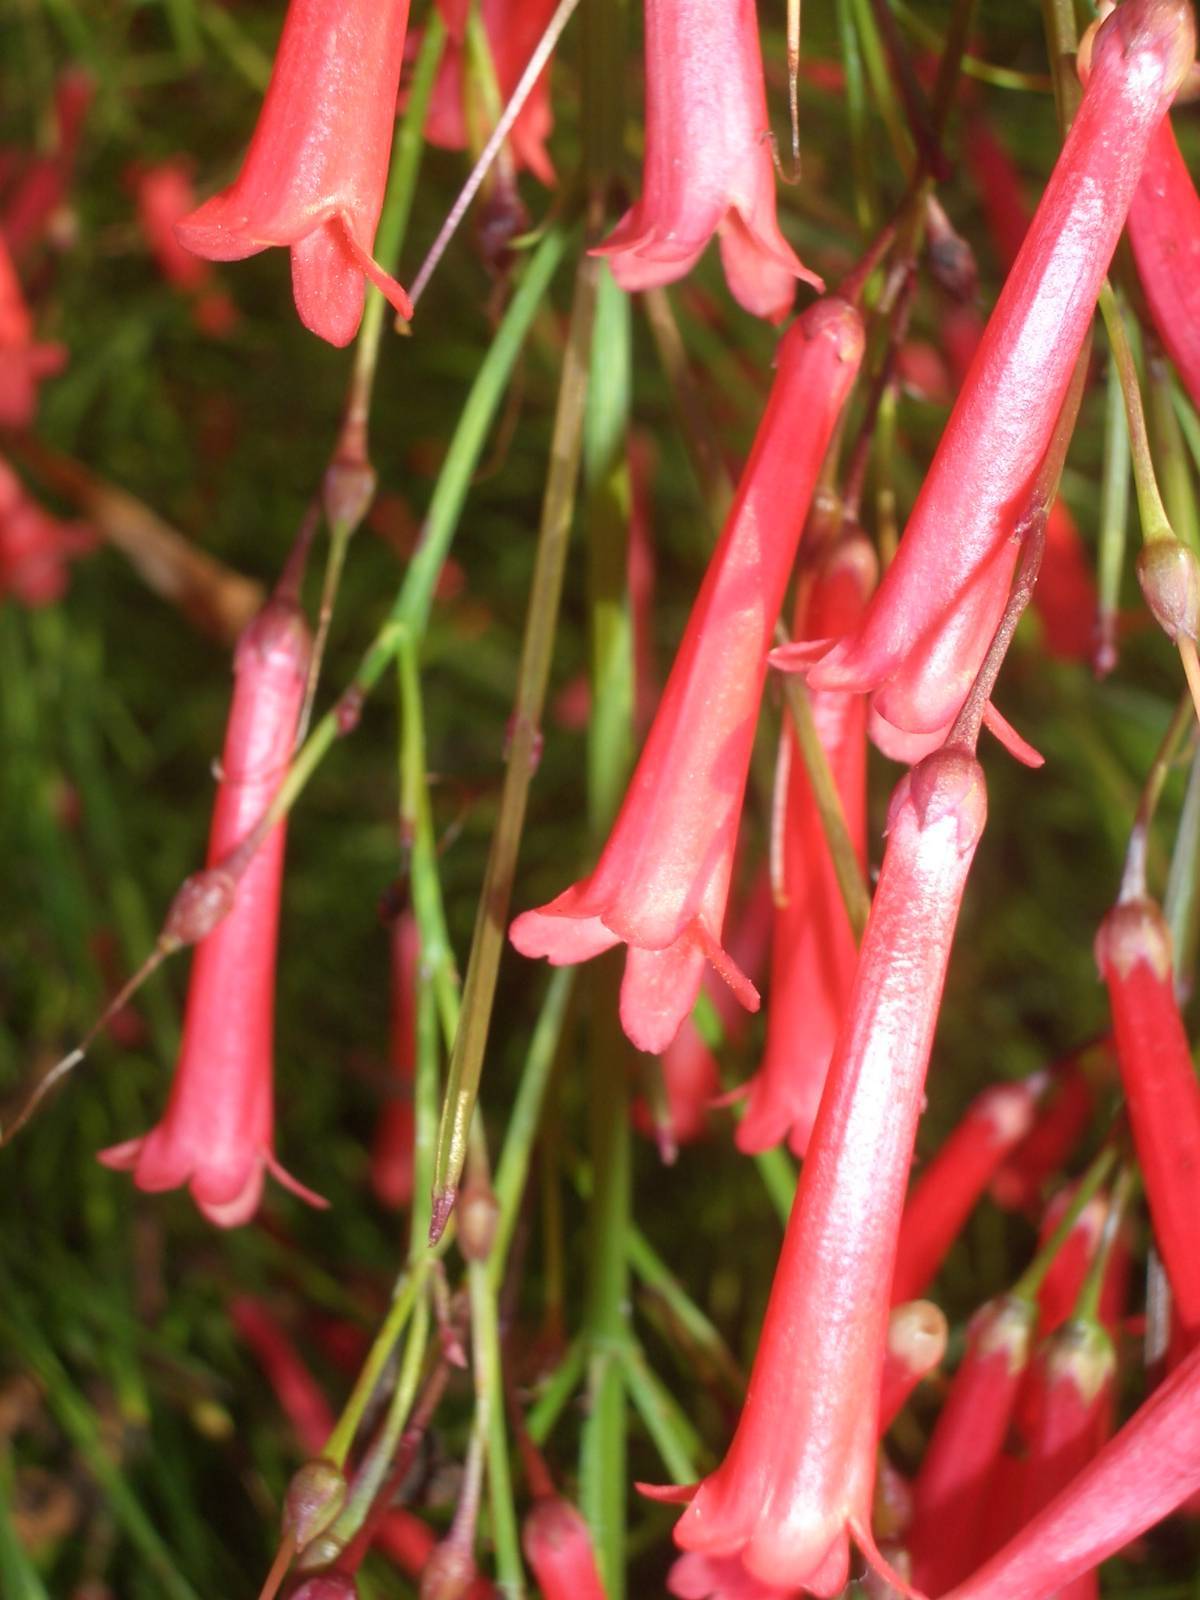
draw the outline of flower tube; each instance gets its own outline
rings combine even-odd
[[[349,344],[361,320],[367,278],[371,279],[404,318],[412,314],[405,290],[376,264],[371,255],[388,170],[409,0],[291,0],[260,118],[238,179],[177,225],[178,238],[187,249],[211,260],[239,260],[276,245],[290,249],[295,303],[304,326],[336,346]]]
[[[1196,1220],[1200,1213],[1200,1090],[1173,985],[1171,935],[1161,912],[1152,900],[1141,897],[1119,902],[1106,917],[1096,938],[1096,958],[1109,992],[1118,1058],[1129,1117],[1155,1233],[1185,1331],[1190,1338],[1200,1334],[1200,1252],[1196,1247]]]
[[[857,949],[814,795],[790,723],[783,729],[781,759],[785,787],[781,872],[782,903],[775,909],[766,1042],[762,1065],[750,1082],[746,1114],[736,1130],[737,1147],[751,1154],[768,1148],[787,1135],[793,1152],[802,1156],[807,1148],[828,1066],[853,983]],[[866,698],[838,691],[814,691],[811,697],[813,720],[833,773],[851,839],[864,870],[866,861]],[[798,603],[797,637],[834,638],[848,631],[861,615],[876,578],[876,559],[868,543],[857,535],[834,546]]]
[[[907,1201],[902,1222],[892,1292],[894,1304],[914,1299],[928,1287],[1000,1162],[1030,1129],[1047,1080],[1044,1074],[1037,1073],[1019,1083],[993,1086],[978,1095],[957,1127],[926,1166]]]
[[[821,289],[821,279],[804,267],[780,231],[776,217],[774,168],[767,138],[769,130],[755,0],[645,0],[646,147],[642,196],[596,253],[607,255],[618,283],[630,292],[673,282],[690,272],[715,232],[731,294],[746,310],[778,322],[790,311],[797,277]]]
[[[1168,1515],[1200,1488],[1200,1351],[1197,1347],[1124,1426],[1041,1512],[1032,1518],[1000,1551],[943,1599],[952,1600],[1046,1600]]]
[[[394,1078],[392,1093],[380,1116],[371,1152],[371,1186],[381,1205],[398,1210],[412,1201],[414,1149],[414,1116],[413,1087],[416,1057],[416,1009],[420,940],[414,912],[405,909],[394,919],[390,931],[391,955],[391,1004],[390,1055]]]
[[[555,12],[557,0],[481,0],[480,14],[491,55],[501,101],[507,104]],[[469,53],[464,34],[465,16],[449,15],[460,8],[443,5],[448,33],[432,92],[424,130],[428,142],[442,149],[461,150],[468,146]],[[554,124],[547,64],[534,85],[510,130],[509,143],[516,166],[527,169],[548,187],[555,183],[555,171],[545,146]]]
[[[988,1485],[1000,1456],[1029,1359],[1036,1315],[1035,1305],[1020,1295],[1008,1295],[989,1302],[977,1312],[969,1327],[967,1347],[928,1445],[914,1487],[914,1521],[908,1539],[916,1585],[931,1594],[939,1594],[967,1574],[978,1557]]]
[[[1194,26],[1187,0],[1127,0],[1099,29],[1081,106],[959,395],[893,561],[858,631],[839,643],[809,672],[813,687],[872,690],[874,711],[898,736],[933,735],[949,725],[964,700],[1003,612],[1019,545],[1017,520],[1024,514],[1058,420],[1108,263],[1121,232],[1151,136],[1195,54]]]
[[[593,873],[546,905],[515,918],[511,940],[521,953],[563,965],[585,960],[623,941],[629,946],[620,1003],[622,1026],[637,1048],[660,1054],[696,1000],[707,958],[751,1010],[758,1006],[757,992],[720,946],[735,844],[770,643],[815,482],[838,414],[857,373],[862,351],[862,322],[849,304],[830,298],[809,309],[782,340],[775,383],[731,512],[708,567],[650,733],[607,844]]]
[[[972,756],[957,748],[933,754],[899,783],[890,807],[888,844],[861,948],[854,988],[797,1190],[741,1419],[723,1464],[701,1483],[674,1531],[677,1545],[714,1557],[740,1555],[745,1571],[760,1582],[834,1597],[848,1581],[850,1535],[874,1563],[880,1560],[871,1531],[880,1390],[897,1235],[926,1072],[959,904],[987,811],[982,770]]]
[[[1155,131],[1129,213],[1128,234],[1153,323],[1194,403],[1200,407],[1200,198],[1179,150],[1169,117],[1164,117]]]
[[[522,1547],[545,1600],[605,1600],[605,1592],[598,1570],[589,1527],[580,1512],[566,1500],[556,1496],[548,1496],[538,1500],[526,1519],[522,1531]]]
[[[216,1226],[231,1227],[247,1222],[259,1205],[265,1169],[312,1203],[324,1204],[284,1173],[273,1152],[273,1041],[275,964],[286,827],[282,821],[265,837],[237,882],[232,908],[197,947],[190,976],[181,1052],[164,1119],[150,1133],[102,1152],[99,1159],[110,1168],[132,1171],[137,1188],[155,1193],[188,1183],[197,1206]],[[263,816],[286,771],[303,702],[310,648],[309,631],[297,606],[274,597],[244,631],[235,655],[235,687],[222,758],[221,777],[209,841],[208,868],[215,868],[246,840]]]

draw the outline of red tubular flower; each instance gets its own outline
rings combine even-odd
[[[790,311],[796,277],[822,289],[821,279],[804,267],[779,230],[761,54],[754,0],[645,0],[646,148],[642,196],[596,253],[609,255],[616,281],[630,292],[672,282],[688,274],[716,232],[730,292],[746,310],[778,322]]]
[[[871,1525],[880,1390],[896,1239],[925,1077],[959,904],[987,811],[982,769],[964,750],[947,750],[931,756],[902,780],[891,801],[888,844],[862,945],[855,985],[800,1179],[737,1432],[721,1467],[700,1485],[674,1532],[678,1545],[712,1556],[740,1555],[746,1571],[763,1583],[804,1588],[825,1598],[839,1593],[849,1576],[849,1535],[877,1563]]]
[[[1031,1128],[1047,1079],[1040,1072],[1019,1083],[993,1086],[976,1097],[961,1121],[923,1171],[907,1201],[901,1227],[892,1292],[893,1304],[914,1299],[929,1286],[1000,1162]]]
[[[420,941],[414,913],[404,909],[391,924],[391,1021],[390,1058],[395,1080],[392,1093],[379,1118],[372,1150],[370,1171],[372,1188],[380,1204],[395,1209],[406,1207],[412,1199],[414,1126],[413,1083],[416,1055],[416,999]]]
[[[1108,989],[1126,1103],[1155,1233],[1185,1331],[1190,1338],[1200,1334],[1200,1256],[1195,1243],[1196,1218],[1200,1213],[1200,1090],[1173,986],[1170,932],[1157,905],[1147,897],[1121,901],[1106,917],[1096,938],[1096,958]]]
[[[765,1150],[787,1135],[793,1152],[802,1156],[808,1145],[828,1066],[853,983],[857,949],[812,789],[789,722],[782,731],[781,776],[785,786],[781,872],[782,903],[775,910],[766,1045],[761,1067],[750,1082],[747,1111],[736,1132],[737,1147],[750,1153]],[[814,691],[811,708],[820,741],[830,761],[852,843],[864,868],[866,856],[866,698],[836,691]],[[797,605],[797,638],[838,638],[858,622],[873,587],[877,569],[872,549],[857,536],[835,546]]]
[[[378,267],[371,255],[387,175],[409,0],[290,0],[266,98],[242,170],[233,185],[208,201],[177,226],[178,238],[189,251],[212,260],[239,260],[276,245],[290,248],[295,303],[303,324],[336,346],[352,340],[362,315],[366,278],[370,278],[404,318],[412,314],[405,289]]]
[[[508,102],[556,10],[557,0],[481,0],[481,18],[488,42],[501,100]],[[449,31],[432,92],[425,128],[426,140],[442,149],[461,150],[468,146],[467,80],[468,56],[464,36],[465,17],[457,14],[462,8],[443,5]],[[548,65],[538,78],[515,121],[508,139],[517,168],[527,168],[542,184],[553,186],[556,175],[545,145],[554,123]]]
[[[947,1600],[1047,1600],[1169,1514],[1200,1488],[1200,1347],[1175,1370],[1103,1449],[1008,1544],[943,1599]]]
[[[1055,1068],[1053,1086],[1039,1105],[1038,1116],[1030,1133],[1009,1153],[991,1179],[991,1195],[997,1204],[1008,1210],[1021,1210],[1039,1206],[1045,1188],[1063,1169],[1090,1124],[1094,1108],[1094,1096],[1084,1061],[1108,1062],[1112,1049],[1106,1040]]]
[[[1169,117],[1164,117],[1153,135],[1129,215],[1128,230],[1139,275],[1155,327],[1194,403],[1200,406],[1200,200],[1175,139]]]
[[[832,298],[813,307],[788,331],[779,348],[777,377],[734,505],[710,563],[645,746],[606,848],[593,874],[538,910],[524,913],[513,922],[510,938],[521,953],[563,964],[584,960],[624,940],[630,947],[621,994],[621,1022],[635,1046],[654,1053],[664,1050],[695,1001],[707,957],[750,1009],[757,1008],[758,994],[722,950],[720,941],[738,825],[771,639],[814,484],[837,416],[859,368],[863,336],[859,315],[846,303]]]
[[[933,735],[952,721],[973,681],[1003,611],[1019,543],[1013,538],[1050,442],[1093,311],[1095,298],[1121,231],[1152,133],[1195,54],[1194,26],[1187,0],[1126,0],[1099,30],[1084,98],[938,447],[898,551],[859,629],[810,670],[814,687],[874,690],[874,709],[898,736]]]
[[[67,590],[67,560],[95,547],[96,535],[85,523],[60,521],[29,496],[21,482],[4,461],[0,459],[0,598],[9,593],[27,607],[37,607],[57,602]]]
[[[30,426],[36,413],[39,383],[63,369],[68,353],[61,344],[35,344],[32,318],[23,296],[15,267],[4,240],[0,235],[0,428],[24,429]]]
[[[919,1382],[939,1365],[945,1354],[948,1332],[945,1316],[937,1306],[926,1300],[915,1300],[895,1307],[890,1314],[881,1381],[878,1429],[881,1436],[887,1431]]]
[[[987,1303],[972,1319],[965,1352],[928,1445],[914,1487],[914,1519],[908,1540],[916,1585],[935,1596],[965,1576],[978,1558],[987,1489],[999,1458],[1028,1362],[1036,1313],[1032,1302],[1010,1295]]]
[[[324,1394],[299,1355],[286,1331],[262,1301],[249,1297],[239,1297],[230,1304],[230,1315],[234,1328],[258,1361],[305,1454],[315,1459],[321,1457],[334,1426],[335,1418]]]
[[[152,1132],[100,1153],[101,1162],[117,1170],[131,1170],[138,1188],[155,1193],[188,1183],[197,1206],[213,1223],[227,1228],[247,1222],[259,1205],[265,1169],[312,1203],[323,1204],[282,1171],[274,1156],[272,1064],[275,962],[286,828],[282,821],[260,845],[237,883],[232,909],[198,945],[191,970],[181,1053],[164,1119]],[[259,823],[288,766],[303,700],[310,648],[309,632],[296,605],[276,598],[251,622],[240,639],[235,658],[235,688],[222,759],[222,773],[209,841],[208,867],[224,861]]]
[[[54,151],[47,155],[36,155],[23,164],[15,181],[8,185],[0,212],[0,232],[14,255],[21,259],[32,246],[53,231],[56,219],[62,221],[62,211],[69,189],[82,129],[94,95],[94,83],[88,71],[73,66],[62,73],[55,86],[54,107],[57,139]],[[70,229],[59,230],[69,236]]]
[[[715,1557],[689,1550],[672,1564],[667,1581],[667,1592],[679,1600],[796,1600],[797,1591],[792,1588],[783,1589],[763,1583],[746,1572],[739,1556]]]
[[[1111,1429],[1113,1392],[1117,1366],[1114,1345],[1105,1330],[1096,1322],[1084,1319],[1069,1321],[1036,1352],[1020,1407],[1025,1420],[1020,1525],[1024,1524],[1066,1487],[1101,1448]],[[1098,1593],[1093,1573],[1076,1580],[1068,1592],[1076,1600]]]
[[[567,1501],[555,1496],[540,1499],[526,1518],[522,1531],[522,1547],[545,1600],[605,1600],[605,1590],[598,1570],[589,1527],[579,1511]]]

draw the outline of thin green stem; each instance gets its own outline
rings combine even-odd
[[[1043,21],[1060,132],[1064,137],[1075,117],[1082,95],[1075,63],[1078,39],[1074,0],[1042,0]]]
[[[361,1368],[350,1396],[323,1451],[323,1455],[339,1467],[344,1465],[364,1414],[409,1319],[418,1304],[423,1304],[428,1262],[423,1261],[403,1275],[398,1284],[386,1317]]]
[[[702,1309],[689,1296],[678,1279],[635,1225],[630,1223],[626,1231],[626,1244],[630,1265],[645,1288],[662,1302],[670,1317],[687,1336],[694,1348],[702,1353],[722,1379],[732,1394],[740,1398],[745,1389],[745,1376],[719,1331]]]
[[[1171,528],[1184,543],[1200,555],[1200,520],[1189,458],[1174,405],[1171,370],[1160,345],[1153,334],[1143,334],[1148,401],[1148,418],[1153,456],[1160,476],[1164,501]]]
[[[1128,427],[1119,373],[1115,362],[1110,365],[1107,377],[1104,420],[1104,446],[1098,542],[1099,635],[1096,656],[1096,670],[1103,676],[1116,665],[1121,585],[1125,561],[1129,498],[1130,458]]]
[[[1132,466],[1144,542],[1173,538],[1173,532],[1160,492],[1152,457],[1135,357],[1124,318],[1110,285],[1106,281],[1100,292],[1098,304],[1104,320],[1124,399],[1127,419]]]
[[[482,1433],[486,1450],[488,1495],[499,1587],[510,1600],[519,1600],[526,1594],[518,1525],[514,1502],[505,1416],[502,1365],[496,1290],[487,1260],[473,1260],[468,1263],[467,1275],[470,1304],[473,1365],[476,1389],[476,1425]]]
[[[1144,897],[1147,892],[1146,861],[1150,831],[1163,789],[1174,764],[1182,739],[1193,724],[1194,710],[1190,692],[1185,691],[1169,722],[1143,785],[1128,844],[1119,898],[1123,901]]]
[[[695,1484],[701,1475],[696,1462],[704,1454],[702,1439],[674,1397],[650,1367],[640,1349],[631,1341],[627,1341],[620,1352],[620,1362],[631,1401],[641,1418],[672,1481],[679,1485]]]
[[[526,1415],[526,1426],[531,1438],[538,1444],[544,1443],[571,1397],[577,1389],[584,1374],[587,1360],[584,1342],[581,1337],[572,1343],[539,1396],[538,1400]]]
[[[1107,1180],[1117,1159],[1117,1152],[1110,1146],[1106,1146],[1093,1161],[1073,1192],[1071,1201],[1051,1235],[1039,1249],[1032,1262],[1014,1285],[1011,1293],[1018,1298],[1034,1300],[1059,1253],[1084,1210]]]
[[[547,686],[581,456],[588,356],[599,263],[586,256],[579,265],[552,437],[551,452],[501,797],[484,877],[464,985],[462,1012],[451,1058],[436,1155],[431,1238],[439,1238],[454,1204],[466,1152],[468,1133],[478,1093],[529,790],[538,757],[539,727]]]
[[[870,910],[870,897],[855,848],[850,836],[840,798],[827,755],[820,741],[807,688],[801,675],[790,673],[783,675],[784,691],[798,746],[814,796],[845,908],[856,941],[861,940]],[[777,630],[777,642],[787,643],[786,631],[780,626]]]
[[[1200,745],[1193,756],[1170,865],[1164,901],[1164,913],[1171,931],[1176,990],[1182,1002],[1190,997],[1194,987],[1198,951],[1200,947]]]

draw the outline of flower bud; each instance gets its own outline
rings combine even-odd
[[[339,458],[333,460],[326,471],[323,484],[323,504],[326,517],[331,527],[351,531],[359,526],[376,493],[377,476],[372,466],[365,459]]]
[[[1103,920],[1095,940],[1095,956],[1102,973],[1112,971],[1125,980],[1139,963],[1145,964],[1157,978],[1165,981],[1172,971],[1172,946],[1170,930],[1159,908],[1150,899],[1137,899],[1116,904]]]
[[[344,1505],[346,1497],[346,1481],[341,1471],[331,1460],[320,1459],[306,1462],[293,1476],[285,1497],[283,1513],[284,1532],[290,1533],[297,1551],[302,1551],[331,1526]]]
[[[421,1576],[418,1600],[463,1600],[478,1575],[472,1551],[451,1539],[447,1539],[436,1547],[425,1566]]]
[[[228,914],[232,908],[237,888],[237,878],[223,866],[219,865],[190,875],[179,888],[170,906],[163,926],[161,941],[173,948],[196,944],[208,936]]]
[[[1200,632],[1200,563],[1190,549],[1175,537],[1163,537],[1146,544],[1139,555],[1137,562],[1138,580],[1149,609],[1170,640],[1174,642],[1182,635],[1194,640]]]
[[[292,1592],[289,1600],[357,1600],[358,1592],[356,1582],[352,1576],[342,1573],[328,1573],[318,1575],[308,1579]]]
[[[491,1254],[498,1222],[499,1208],[496,1196],[490,1188],[480,1184],[470,1183],[460,1196],[458,1203],[458,1242],[461,1255],[468,1261],[486,1261]]]

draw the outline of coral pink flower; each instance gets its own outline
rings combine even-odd
[[[545,1600],[605,1600],[605,1593],[598,1569],[589,1526],[580,1512],[566,1500],[553,1496],[539,1499],[525,1521],[522,1531],[522,1547]]]
[[[914,1519],[908,1542],[916,1584],[928,1593],[938,1595],[969,1572],[979,1555],[988,1486],[997,1466],[1029,1358],[1037,1308],[1024,1298],[1009,1296],[987,1303],[971,1321],[966,1349],[928,1445],[914,1487]]]
[[[892,1293],[894,1303],[912,1300],[928,1287],[1000,1162],[1031,1128],[1047,1079],[1040,1072],[1019,1083],[993,1086],[977,1096],[960,1122],[922,1172],[909,1197],[902,1221]]]
[[[1191,1338],[1200,1333],[1200,1252],[1196,1247],[1195,1227],[1200,1210],[1200,1089],[1173,985],[1170,931],[1156,904],[1146,897],[1120,901],[1106,917],[1096,938],[1096,958],[1109,991],[1118,1059],[1132,1131],[1157,1241],[1185,1331]]]
[[[311,1458],[320,1458],[335,1424],[334,1414],[323,1392],[298,1353],[288,1333],[264,1303],[255,1297],[243,1296],[232,1301],[229,1310],[234,1328],[259,1362],[282,1411],[287,1418],[303,1451]]]
[[[862,322],[849,304],[832,298],[811,308],[781,341],[776,380],[735,502],[708,568],[647,741],[607,845],[593,874],[540,909],[517,917],[510,935],[518,951],[563,965],[584,960],[623,941],[630,945],[621,997],[621,1024],[638,1048],[657,1053],[665,1049],[696,999],[707,958],[753,1010],[758,994],[722,950],[720,941],[740,814],[771,638],[813,488],[838,413],[856,375],[862,351]]]
[[[96,535],[85,523],[60,521],[29,496],[21,482],[4,461],[0,459],[0,598],[9,593],[29,608],[57,602],[67,590],[67,561],[95,547]]]
[[[646,148],[642,196],[596,253],[609,255],[616,281],[630,292],[672,282],[688,274],[716,232],[730,292],[747,311],[779,321],[791,308],[796,277],[822,288],[821,279],[804,267],[779,230],[760,44],[753,0],[645,0]]]
[[[944,1597],[949,1600],[1047,1600],[1176,1509],[1200,1487],[1200,1347],[1161,1385],[1125,1425],[1058,1495],[975,1573]]]
[[[667,1583],[668,1593],[680,1600],[796,1600],[798,1592],[793,1588],[782,1589],[761,1582],[746,1571],[739,1556],[715,1557],[691,1551],[680,1556],[671,1567]]]
[[[1151,136],[1195,52],[1194,26],[1187,0],[1126,0],[1099,30],[1084,98],[935,454],[899,549],[858,631],[834,647],[809,673],[814,687],[871,690],[878,718],[897,732],[896,747],[913,735],[932,737],[951,723],[970,687],[1003,611],[1019,544],[1017,535],[1063,403],[1102,280],[1122,228]]]
[[[94,95],[94,81],[86,71],[73,66],[62,73],[55,87],[54,104],[57,139],[56,148],[49,155],[37,155],[18,165],[18,174],[8,186],[0,210],[0,232],[16,257],[22,258],[32,246],[52,230],[68,194],[82,129]]]
[[[754,1153],[778,1143],[786,1134],[796,1155],[804,1155],[854,976],[857,949],[809,780],[789,722],[783,730],[780,758],[784,795],[780,906],[776,907],[765,1050],[761,1067],[751,1081],[746,1113],[737,1130],[736,1141],[741,1150]],[[813,717],[835,779],[851,839],[864,869],[866,857],[866,704],[864,696],[834,690],[812,693]],[[863,538],[853,537],[834,547],[798,602],[797,638],[838,638],[858,622],[874,585],[877,568],[872,550]]]
[[[1038,1118],[1030,1132],[1005,1158],[991,1180],[991,1195],[998,1205],[1011,1210],[1039,1208],[1046,1187],[1062,1171],[1089,1126],[1094,1111],[1094,1095],[1085,1065],[1107,1070],[1112,1048],[1105,1039],[1055,1068],[1053,1086],[1039,1106]]]
[[[237,312],[228,296],[215,287],[211,265],[183,246],[177,235],[176,226],[197,206],[188,163],[181,160],[168,160],[149,167],[135,168],[131,175],[135,192],[139,224],[150,250],[165,279],[185,293],[196,296],[192,312],[201,330],[216,335],[227,333],[237,320]]]
[[[301,321],[314,332],[339,347],[352,340],[362,315],[366,278],[370,278],[405,318],[412,312],[405,289],[378,267],[371,255],[387,175],[409,0],[290,0],[266,98],[242,170],[233,185],[202,205],[176,228],[185,248],[212,260],[239,260],[276,245],[290,248],[295,301]]]
[[[1018,1527],[1047,1505],[1098,1452],[1111,1430],[1113,1395],[1117,1366],[1115,1348],[1107,1332],[1095,1321],[1083,1319],[1067,1321],[1038,1351],[1031,1366],[1022,1400],[1024,1458],[1021,1476],[1021,1511]],[[1074,1600],[1097,1592],[1093,1575],[1077,1580],[1083,1587],[1070,1590]]]
[[[1169,118],[1164,117],[1152,137],[1141,178],[1130,209],[1128,228],[1137,268],[1154,324],[1194,403],[1200,406],[1200,199],[1178,147]]]
[[[501,98],[507,104],[553,15],[558,0],[481,0],[480,11]],[[443,5],[448,35],[433,88],[425,126],[426,140],[439,148],[459,150],[468,147],[468,53],[464,37],[465,17],[460,6]],[[554,121],[547,64],[525,101],[508,137],[517,168],[526,168],[548,187],[556,178],[546,146]]]
[[[397,1209],[405,1207],[411,1202],[413,1184],[414,1134],[413,1084],[416,1055],[416,1001],[420,940],[414,913],[404,909],[391,924],[391,1020],[390,1055],[394,1078],[393,1091],[380,1117],[372,1147],[370,1172],[372,1188],[381,1205]]]
[[[231,911],[197,947],[191,971],[181,1053],[164,1119],[151,1133],[100,1153],[104,1165],[132,1172],[138,1188],[155,1193],[187,1183],[200,1210],[217,1226],[237,1226],[251,1218],[260,1200],[265,1169],[306,1198],[322,1204],[284,1173],[274,1157],[272,1064],[275,963],[286,826],[282,821],[260,845],[239,879]],[[274,598],[243,632],[235,658],[236,682],[222,759],[222,773],[209,842],[208,867],[222,863],[253,831],[286,773],[304,694],[310,646],[308,630],[296,605]]]
[[[896,1240],[933,1035],[961,897],[987,812],[983,775],[977,762],[963,750],[946,750],[930,757],[900,782],[890,806],[888,843],[861,949],[854,989],[797,1189],[741,1419],[724,1463],[700,1485],[674,1531],[677,1544],[712,1557],[740,1556],[746,1572],[764,1584],[806,1588],[820,1597],[836,1596],[848,1580],[850,1535],[874,1563],[881,1563],[870,1531],[880,1396]]]
[[[4,239],[0,235],[0,428],[24,429],[31,425],[36,412],[39,382],[63,369],[67,358],[66,348],[59,344],[42,345],[34,342],[33,321],[23,296],[15,268]]]

